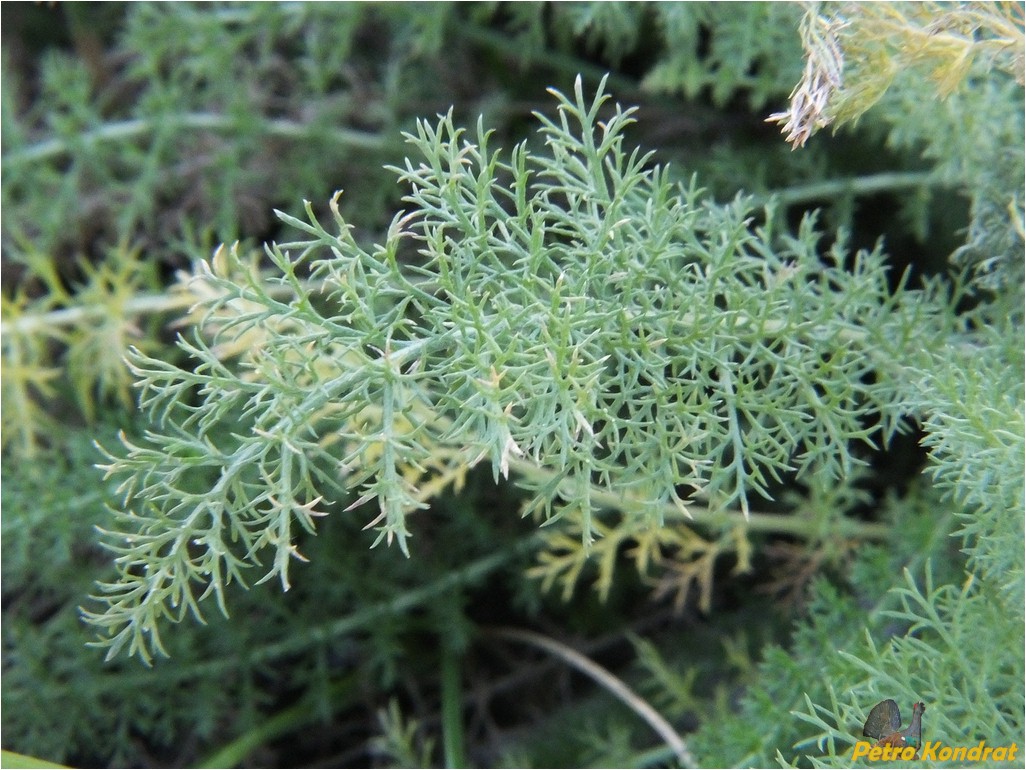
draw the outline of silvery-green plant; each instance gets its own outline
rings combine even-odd
[[[160,621],[201,615],[200,603],[211,596],[226,613],[225,586],[253,572],[286,587],[298,535],[345,498],[377,506],[367,525],[408,553],[412,537],[411,514],[481,461],[531,492],[524,512],[578,520],[584,544],[593,538],[592,516],[614,507],[627,520],[657,528],[673,517],[716,529],[753,521],[752,500],[771,496],[773,484],[794,477],[845,478],[860,461],[857,444],[885,442],[901,423],[903,393],[914,382],[951,315],[938,284],[923,291],[889,287],[882,251],[848,253],[841,238],[824,251],[811,218],[793,234],[772,232],[773,220],[741,198],[722,206],[705,199],[697,186],[672,184],[667,169],[649,166],[650,156],[624,145],[633,110],[609,109],[603,92],[588,100],[579,79],[572,99],[553,91],[559,105],[555,119],[538,114],[543,150],[520,144],[507,153],[492,148],[481,121],[473,134],[456,127],[451,114],[420,124],[407,139],[417,153],[394,172],[409,190],[382,243],[363,246],[333,201],[331,223],[279,215],[301,235],[265,249],[280,276],[268,284],[239,250],[222,248],[196,272],[198,332],[178,342],[192,359],[186,369],[136,352],[129,359],[154,430],[110,457],[106,471],[120,479],[125,502],[105,540],[116,556],[118,579],[100,586],[98,608],[85,612],[113,656],[124,648],[146,660],[161,650]]]

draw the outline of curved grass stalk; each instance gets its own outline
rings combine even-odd
[[[623,681],[590,659],[566,645],[540,634],[520,629],[501,627],[490,630],[490,634],[497,637],[521,642],[547,651],[591,678],[620,700],[645,721],[673,750],[682,767],[691,768],[699,766],[684,740],[674,729],[649,703],[639,696]]]

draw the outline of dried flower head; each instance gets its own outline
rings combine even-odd
[[[783,124],[782,132],[788,133],[786,139],[794,148],[801,147],[815,131],[830,124],[832,119],[825,110],[832,97],[842,86],[844,59],[837,33],[848,24],[840,17],[826,17],[809,12],[802,20],[801,35],[807,58],[803,76],[790,95],[791,103],[788,111],[771,114],[766,120]]]

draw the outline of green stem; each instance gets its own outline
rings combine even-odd
[[[0,336],[13,335],[29,335],[60,327],[72,326],[86,322],[107,318],[110,314],[110,307],[101,303],[68,307],[37,314],[27,313],[5,321],[0,321]],[[125,317],[153,315],[190,308],[201,299],[187,290],[182,292],[151,294],[141,294],[125,302],[120,309]],[[296,294],[291,286],[272,285],[269,281],[264,290],[271,297],[291,297]],[[311,293],[315,293],[315,287],[307,281],[301,285]]]
[[[771,193],[754,197],[753,201],[759,205],[768,203],[772,200],[784,206],[839,196],[848,193],[858,196],[891,190],[929,186],[943,186],[943,182],[934,174],[926,172],[893,172],[860,177],[832,180],[777,190]],[[103,305],[87,305],[61,309],[37,315],[24,315],[12,321],[0,322],[0,334],[28,334],[49,328],[72,325],[87,320],[102,318],[109,312]],[[189,307],[196,299],[186,294],[180,296],[142,295],[127,302],[124,307],[127,315],[137,315],[166,312]],[[4,158],[4,163],[8,161],[15,152]],[[285,291],[284,287],[276,287],[278,291]],[[271,121],[283,124],[287,121]]]
[[[108,306],[97,304],[68,307],[39,314],[25,314],[14,319],[0,322],[0,335],[29,335],[58,327],[71,326],[87,321],[95,320],[107,317],[110,312]],[[187,293],[173,295],[163,294],[147,294],[136,296],[125,303],[123,307],[125,316],[156,314],[186,308],[196,303],[196,297]]]
[[[397,617],[459,586],[475,582],[490,574],[540,542],[542,533],[533,533],[516,541],[501,551],[487,555],[426,585],[399,593],[396,597],[379,602],[340,619],[305,630],[300,630],[281,641],[264,645],[247,654],[229,658],[221,658],[191,665],[174,666],[163,675],[179,681],[202,677],[214,677],[241,666],[267,663],[357,631],[384,617]],[[112,676],[105,679],[104,686],[114,690],[125,687],[144,686],[151,680],[151,673],[144,672],[137,674],[127,674],[123,677]]]
[[[823,199],[835,198],[847,194],[863,196],[889,191],[934,186],[938,187],[949,186],[933,172],[886,172],[871,175],[831,180],[792,187],[780,189],[764,195],[755,196],[754,202],[758,204],[768,203],[772,200],[786,207],[792,205]]]
[[[558,51],[547,49],[530,52],[527,58],[529,64],[540,64],[553,70],[565,73],[573,77],[579,74],[596,81],[608,76],[607,85],[610,89],[623,94],[640,94],[640,84],[631,78],[611,71],[606,67],[590,63],[576,56]],[[516,59],[523,65],[525,54],[523,43],[515,34],[506,33],[471,24],[460,26],[459,35],[480,46],[488,48]]]
[[[27,147],[9,152],[2,159],[4,164],[51,159],[69,153],[77,145],[133,139],[153,132],[159,128],[166,129],[169,124],[185,129],[224,131],[233,131],[240,125],[235,118],[211,113],[187,113],[173,117],[165,116],[135,119],[106,124],[96,129],[80,134],[74,142],[59,138],[49,139]],[[379,135],[350,129],[329,129],[282,119],[261,120],[259,125],[270,135],[291,139],[303,139],[319,134],[329,133],[333,140],[360,150],[380,150],[386,146],[386,140]]]
[[[285,735],[295,732],[302,727],[315,721],[324,715],[313,703],[303,701],[279,712],[222,747],[199,764],[199,768],[232,768],[242,766],[247,758],[257,749]],[[341,681],[333,683],[330,687],[329,696],[330,712],[335,713],[353,702],[352,694],[356,692],[357,676],[350,675]]]
[[[458,653],[448,644],[443,642],[442,649],[441,693],[442,703],[442,723],[445,764],[446,768],[464,768],[468,766],[466,756],[462,716],[461,671]]]
[[[32,756],[25,755],[10,751],[4,750],[0,752],[0,767],[7,768],[37,768],[58,769],[67,768],[65,766]]]
[[[792,535],[806,540],[821,537],[824,533],[818,519],[800,511],[787,514],[773,514],[750,511],[747,516],[740,511],[712,510],[700,504],[688,504],[688,511],[691,516],[686,516],[672,503],[668,502],[663,505],[661,513],[667,521],[684,521],[693,525],[725,528],[741,527],[750,532],[763,532]],[[831,523],[833,535],[869,540],[885,540],[894,534],[890,524],[860,521],[841,516]],[[613,509],[628,512],[641,506],[632,497],[593,485],[591,496],[595,508]],[[556,477],[556,472],[536,465],[527,460],[510,458],[510,467],[521,475],[541,482],[550,481]]]

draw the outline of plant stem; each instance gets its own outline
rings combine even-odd
[[[688,504],[688,511],[695,513],[693,517],[685,517],[678,508],[671,503],[665,503],[661,512],[665,519],[673,521],[684,520],[699,526],[740,527],[753,532],[768,532],[791,535],[807,539],[817,537],[823,534],[816,519],[797,512],[786,514],[774,514],[751,511],[747,516],[739,511],[713,510],[698,504]],[[893,534],[891,526],[884,523],[858,521],[842,516],[833,521],[831,534],[869,540],[884,540]],[[630,496],[593,486],[591,492],[591,499],[596,507],[627,511],[638,506]],[[557,474],[523,459],[510,458],[510,467],[518,473],[534,480],[552,480]]]
[[[163,116],[151,118],[141,118],[105,124],[91,131],[81,133],[75,141],[59,138],[49,139],[27,147],[9,152],[2,159],[4,164],[51,159],[69,153],[76,145],[131,139],[151,133],[159,128],[165,130],[171,125],[186,129],[222,131],[230,131],[238,128],[238,121],[231,117],[210,113],[187,113],[173,117]],[[330,134],[332,140],[362,150],[381,150],[388,143],[380,135],[349,129],[326,129],[322,127],[283,119],[267,119],[258,124],[270,135],[291,139],[309,138],[318,134]]]
[[[57,327],[72,326],[86,321],[100,319],[109,315],[109,309],[106,305],[95,304],[69,307],[38,314],[25,314],[14,319],[0,322],[0,335],[28,335]],[[145,294],[134,297],[123,304],[125,316],[155,314],[186,308],[196,303],[196,297],[183,292],[183,294]]]
[[[379,602],[340,619],[292,634],[282,641],[264,645],[245,655],[207,661],[186,666],[176,666],[163,674],[173,679],[184,680],[200,677],[213,677],[243,665],[266,663],[362,629],[382,617],[399,616],[459,586],[480,580],[539,543],[543,534],[536,532],[517,540],[501,551],[487,555],[426,585],[399,593],[393,598]],[[153,675],[146,672],[122,677],[113,676],[104,680],[104,685],[115,691],[120,688],[146,685]]]
[[[219,749],[197,766],[203,768],[231,768],[241,766],[249,755],[258,748],[282,736],[293,732],[319,718],[321,714],[314,704],[307,701],[302,701],[277,713]],[[356,674],[349,674],[342,680],[331,684],[328,699],[330,710],[333,714],[354,701],[352,695],[359,691]]]
[[[32,756],[28,756],[11,751],[3,750],[0,754],[0,767],[7,768],[46,768],[63,769],[68,766],[58,764]]]
[[[527,59],[528,63],[539,63],[553,70],[565,73],[571,76],[582,75],[597,81],[606,76],[609,88],[622,93],[628,93],[633,95],[642,93],[638,82],[631,78],[614,72],[610,72],[608,68],[588,62],[576,56],[549,49],[531,52]],[[525,59],[524,45],[515,36],[473,24],[465,24],[460,27],[459,34],[466,39],[480,46],[492,49],[518,60],[522,66]]]
[[[102,304],[94,304],[68,307],[37,314],[26,313],[10,320],[0,322],[0,335],[28,335],[59,327],[72,326],[88,321],[106,318],[110,315],[110,307]],[[189,308],[201,299],[187,289],[170,293],[152,294],[141,294],[125,302],[120,308],[124,316],[151,315]],[[294,291],[289,286],[269,285],[263,289],[272,297],[293,295]],[[304,286],[313,292],[314,288],[305,282]]]
[[[605,688],[629,707],[653,728],[673,750],[682,767],[697,767],[697,763],[683,739],[674,729],[654,708],[638,695],[625,683],[610,672],[575,650],[555,640],[537,633],[515,628],[497,628],[490,631],[491,635],[524,643],[541,648],[557,656],[592,679]]]
[[[441,676],[442,726],[445,763],[446,768],[464,768],[468,766],[465,751],[462,715],[461,680],[461,671],[458,654],[449,643],[442,642]]]
[[[945,182],[933,172],[887,172],[871,175],[823,181],[776,190],[771,193],[754,197],[754,202],[761,204],[768,203],[773,200],[786,207],[792,205],[820,199],[835,198],[845,194],[864,196],[887,191],[933,186],[948,186]]]

